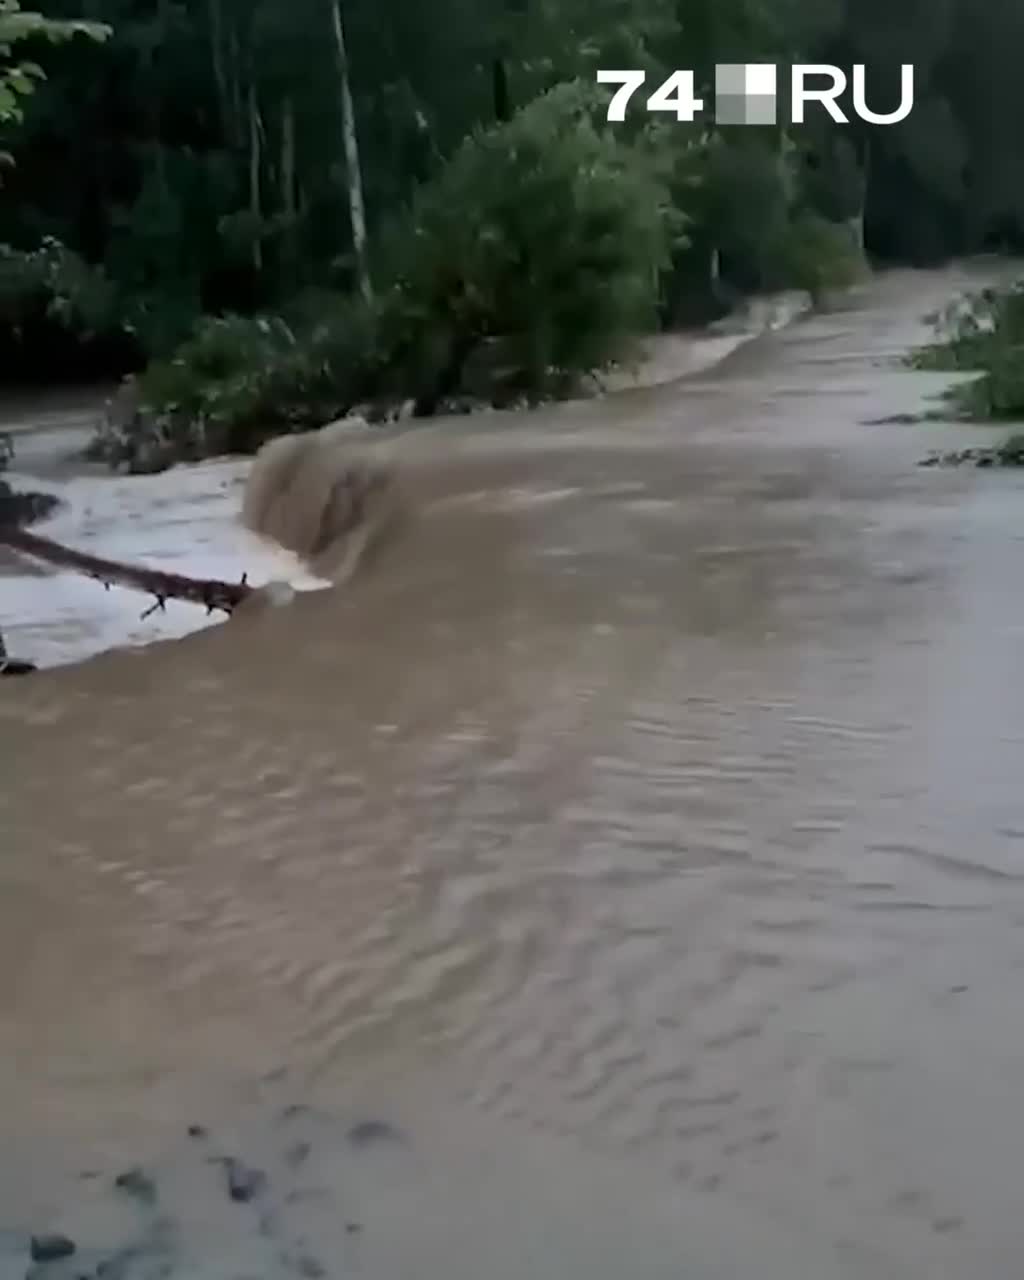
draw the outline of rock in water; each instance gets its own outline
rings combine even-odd
[[[37,669],[34,663],[23,660],[12,659],[8,657],[2,633],[0,633],[0,676],[11,675],[21,675],[31,673]]]
[[[266,1188],[267,1181],[266,1175],[260,1170],[251,1167],[234,1157],[229,1157],[223,1160],[230,1198],[237,1203],[249,1203]]]
[[[381,1143],[387,1143],[405,1145],[405,1140],[403,1136],[396,1128],[385,1121],[371,1119],[359,1122],[352,1126],[348,1133],[348,1139],[356,1147],[366,1147]]]
[[[25,660],[21,660],[0,658],[0,676],[13,676],[29,674],[34,672],[38,669],[35,664]]]
[[[39,521],[50,515],[59,504],[59,500],[53,494],[32,492],[17,492],[5,481],[0,481],[0,525],[6,524],[19,527]]]
[[[70,1256],[76,1252],[76,1245],[70,1238],[58,1233],[44,1233],[32,1236],[30,1244],[30,1254],[32,1261],[38,1263],[53,1262]]]
[[[152,1178],[142,1168],[134,1167],[118,1175],[115,1180],[116,1187],[143,1202],[151,1204],[156,1200],[156,1187]]]

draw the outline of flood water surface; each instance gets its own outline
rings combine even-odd
[[[323,1144],[317,1186],[341,1197],[315,1231],[329,1276],[496,1277],[1004,1278],[1020,1273],[1024,1166],[1024,688],[1023,481],[1011,473],[918,470],[916,460],[965,429],[864,424],[920,407],[941,383],[890,364],[925,333],[921,317],[964,284],[963,272],[883,276],[845,308],[751,343],[701,378],[528,416],[430,428],[399,446],[417,507],[412,527],[349,587],[175,641],[6,684],[0,704],[4,757],[0,786],[0,1236],[50,1222],[102,1235],[87,1173],[148,1161],[192,1236],[191,1273],[237,1279],[302,1265],[246,1252],[237,1204],[217,1209],[184,1129],[197,1122],[276,1171],[290,1103],[324,1108],[308,1141]],[[396,1128],[396,1142],[358,1142],[367,1115]]]

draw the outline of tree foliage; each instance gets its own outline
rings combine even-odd
[[[795,285],[821,292],[857,273],[862,249],[877,260],[927,261],[991,246],[1014,248],[1024,242],[1024,173],[1016,137],[1024,86],[1015,66],[1024,20],[1019,0],[659,0],[284,0],[38,0],[40,14],[0,0],[0,140],[18,159],[6,173],[0,221],[8,295],[0,343],[12,348],[16,311],[36,317],[18,330],[17,347],[66,352],[68,335],[90,344],[99,371],[96,319],[66,305],[67,281],[39,269],[39,249],[90,278],[110,312],[104,322],[106,372],[184,359],[277,315],[302,351],[275,351],[258,397],[258,417],[279,393],[298,416],[317,416],[357,386],[411,394],[425,410],[475,371],[532,395],[566,369],[601,360],[655,300],[666,324],[719,313],[742,292]],[[870,105],[881,111],[897,92],[901,62],[916,66],[917,105],[910,119],[892,128],[835,123],[817,110],[802,127],[732,128],[715,125],[710,110],[717,62],[865,63]],[[643,112],[643,92],[612,132],[587,94],[599,67],[642,67],[649,91],[675,68],[691,68],[709,111],[694,125]],[[356,304],[362,256],[353,238],[354,209],[364,202],[375,304]],[[351,97],[364,201],[355,202],[346,87]],[[312,336],[327,329],[337,337],[338,370]],[[339,62],[335,17],[343,17],[346,58]],[[339,315],[355,336],[341,343]],[[80,30],[107,40],[70,40]]]
[[[24,59],[14,60],[15,45],[40,39],[55,45],[82,34],[94,40],[104,40],[110,33],[109,28],[102,24],[78,20],[54,20],[38,12],[21,10],[19,0],[0,0],[0,127],[18,123],[23,119],[23,101],[29,98],[45,75],[43,68],[36,62]],[[0,149],[0,168],[12,165],[13,159],[9,152]]]
[[[980,420],[1024,420],[1024,281],[1006,286],[985,288],[956,301],[935,318],[935,340],[910,356],[910,364],[921,369],[975,374],[979,376],[953,386],[947,397],[959,412]]]
[[[21,10],[19,0],[0,0],[0,123],[21,120],[23,112],[20,100],[30,96],[39,80],[46,78],[43,69],[33,61],[13,61],[13,45],[32,39],[42,39],[54,44],[69,40],[78,35],[84,35],[94,40],[104,40],[110,33],[110,28],[103,24],[79,20],[55,20],[38,12]]]

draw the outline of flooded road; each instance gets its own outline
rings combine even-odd
[[[496,1277],[1006,1278],[1019,1273],[1023,1248],[1024,1108],[1024,710],[1023,477],[915,468],[921,455],[970,433],[963,428],[864,425],[879,416],[917,410],[942,381],[888,363],[926,335],[922,317],[966,282],[953,272],[884,276],[839,314],[814,317],[752,343],[699,379],[522,417],[429,428],[399,445],[419,511],[412,530],[346,591],[305,594],[291,608],[7,685],[0,703],[0,1205],[0,1232],[85,1215],[81,1171],[165,1159],[194,1120],[269,1143],[269,1115],[298,1100],[349,1116],[383,1115],[409,1135],[409,1150],[328,1157],[365,1230],[346,1238],[341,1216],[327,1274],[385,1280]],[[204,1213],[198,1181],[181,1174],[171,1194],[200,1237],[226,1238]],[[222,1250],[214,1263],[194,1262],[190,1275],[266,1275]]]

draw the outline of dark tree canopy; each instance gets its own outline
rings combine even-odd
[[[493,196],[458,184],[501,181],[500,148],[506,147],[508,181],[523,184],[517,141],[541,125],[516,125],[519,115],[560,84],[593,85],[598,67],[637,67],[649,75],[614,143],[655,153],[680,236],[668,227],[651,276],[664,322],[708,314],[744,290],[827,283],[850,244],[878,260],[925,262],[988,247],[1016,249],[1024,239],[1024,171],[1017,136],[1024,82],[1014,65],[1024,32],[1024,8],[1015,0],[429,0],[34,0],[33,14],[0,0],[0,150],[9,153],[0,200],[0,357],[6,367],[79,377],[84,369],[120,371],[170,353],[208,318],[305,311],[316,296],[350,297],[367,271],[380,298],[392,289],[401,236],[415,236],[416,208],[434,208],[432,253],[450,236],[463,261],[490,271],[498,256],[471,253],[453,229],[460,217],[497,208]],[[802,127],[717,128],[710,113],[693,125],[642,111],[645,97],[673,69],[693,68],[697,92],[710,101],[716,62],[815,61],[866,65],[870,101],[881,110],[897,93],[900,63],[915,64],[917,99],[912,117],[897,126],[835,125],[820,111]],[[538,241],[549,296],[489,280],[432,281],[429,289],[498,290],[499,307],[534,299],[538,351],[567,345],[551,327],[592,310],[567,296],[586,275],[582,298],[594,296],[593,274],[622,255],[578,245],[558,273]],[[523,249],[532,234],[550,243],[550,227],[511,193],[501,207],[502,233]],[[600,233],[588,214],[588,235],[628,235],[640,215],[625,202]],[[459,162],[468,139],[496,128],[500,141]],[[421,309],[425,324],[466,303],[435,297]],[[107,40],[67,39],[83,19],[111,33]],[[600,127],[579,154],[594,158]],[[508,313],[507,326],[520,334],[524,318]],[[488,335],[504,318],[489,312]]]

